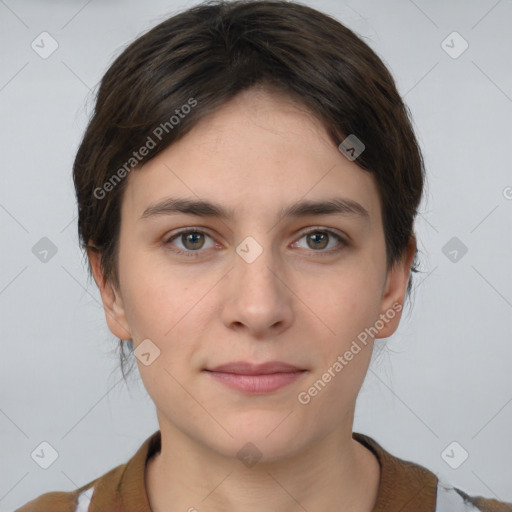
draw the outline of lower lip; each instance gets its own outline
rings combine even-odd
[[[249,393],[266,393],[275,391],[293,382],[302,376],[306,372],[302,371],[283,373],[279,373],[255,375],[245,375],[230,373],[207,371],[211,377],[230,388]]]

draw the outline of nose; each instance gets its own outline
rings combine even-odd
[[[287,329],[292,324],[293,314],[293,296],[286,267],[282,261],[272,250],[268,249],[254,239],[245,239],[238,247],[233,267],[225,278],[224,287],[224,305],[222,311],[223,321],[227,327],[241,331],[245,331],[252,336],[262,338],[273,337]]]

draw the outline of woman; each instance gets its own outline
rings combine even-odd
[[[356,400],[368,368],[375,338],[387,338],[397,330],[416,266],[416,239],[413,227],[424,185],[423,160],[405,107],[385,66],[369,47],[339,22],[300,3],[272,1],[203,3],[165,21],[135,41],[119,56],[102,79],[95,110],[75,159],[74,180],[79,208],[78,231],[102,298],[108,326],[122,344],[133,348],[144,386],[154,402],[160,427],[129,461],[71,493],[47,493],[21,507],[18,511],[244,511],[277,510],[281,512],[341,510],[364,512],[512,511],[512,505],[481,497],[472,497],[440,480],[427,468],[392,456],[370,437],[352,431]]]

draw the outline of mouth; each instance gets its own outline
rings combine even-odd
[[[257,365],[246,362],[239,361],[236,362],[220,365],[210,369],[206,368],[203,371],[209,374],[212,379],[232,389],[243,392],[253,394],[260,394],[272,392],[282,388],[292,383],[309,371],[287,363],[276,361],[269,362]]]
[[[243,375],[262,375],[280,373],[291,373],[301,371],[306,371],[301,368],[281,361],[272,361],[260,364],[253,364],[249,362],[241,361],[237,361],[210,368],[205,368],[206,371],[229,373]]]

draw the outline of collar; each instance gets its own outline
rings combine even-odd
[[[399,510],[403,512],[435,512],[437,486],[438,480],[436,475],[420,465],[394,457],[372,438],[354,431],[351,436],[376,455],[380,466],[380,475],[378,496],[373,512],[388,512],[392,510]],[[92,503],[92,510],[108,510],[112,512],[151,512],[145,484],[145,469],[148,459],[161,449],[161,433],[159,429],[144,441],[134,456],[126,463],[116,467],[96,482]]]
[[[376,503],[372,512],[387,512],[391,511],[412,512],[434,512],[436,508],[437,487],[438,479],[436,475],[422,466],[393,456],[371,437],[353,431],[352,437],[375,454],[379,462],[381,473],[380,471],[379,489]]]

